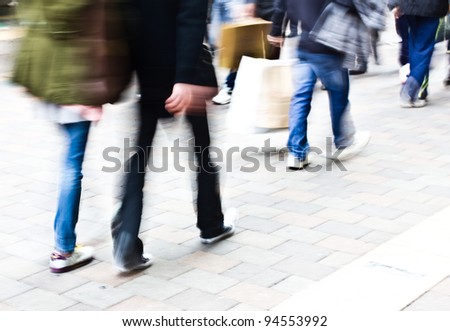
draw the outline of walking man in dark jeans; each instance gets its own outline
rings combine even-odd
[[[435,44],[435,37],[439,22],[439,18],[445,16],[448,11],[448,0],[430,0],[426,1],[406,0],[389,0],[389,8],[394,10],[394,16],[397,18],[404,16],[409,26],[409,46],[410,74],[402,88],[400,95],[400,106],[406,108],[411,108],[424,107],[426,104],[426,99],[418,99],[420,88],[428,72]]]
[[[140,123],[136,146],[138,151],[128,160],[126,177],[123,189],[121,206],[112,223],[113,253],[117,267],[124,272],[148,268],[152,263],[152,257],[144,252],[143,242],[138,237],[143,206],[143,188],[145,180],[145,173],[157,124],[159,118],[174,115],[185,115],[192,128],[195,145],[195,155],[198,163],[197,178],[198,189],[197,202],[197,226],[200,230],[200,241],[205,244],[211,244],[234,234],[234,213],[224,217],[222,212],[217,169],[210,161],[209,152],[210,140],[205,100],[212,97],[217,90],[196,85],[198,77],[198,65],[201,61],[202,45],[206,30],[208,0],[130,0],[127,10],[131,39],[131,52],[138,79],[141,96],[140,103]]]

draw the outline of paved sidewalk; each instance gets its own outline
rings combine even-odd
[[[254,161],[245,160],[236,153],[221,176],[224,208],[237,207],[241,216],[237,224],[237,234],[224,242],[211,246],[204,246],[199,241],[192,204],[191,174],[177,172],[170,161],[166,172],[152,173],[147,176],[145,206],[141,231],[146,250],[156,257],[155,265],[143,272],[125,276],[118,273],[112,263],[109,223],[116,207],[122,173],[101,171],[114,165],[102,155],[107,147],[120,147],[120,153],[110,152],[109,156],[124,157],[125,138],[133,139],[136,129],[135,107],[130,93],[124,103],[107,107],[104,119],[92,129],[84,169],[84,188],[78,232],[79,242],[96,247],[95,262],[69,274],[55,275],[48,271],[48,258],[52,248],[52,225],[56,199],[60,153],[64,142],[56,126],[34,117],[31,99],[19,88],[9,84],[4,71],[0,73],[0,191],[0,310],[255,310],[270,310],[364,255],[426,220],[450,205],[450,154],[448,146],[450,127],[450,91],[443,88],[445,62],[442,44],[437,47],[430,79],[430,103],[424,109],[401,109],[398,105],[397,45],[391,29],[382,35],[382,66],[370,65],[368,74],[352,78],[351,97],[353,117],[358,129],[372,131],[372,142],[361,155],[344,163],[345,171],[319,157],[315,164],[323,167],[297,172],[287,172],[281,155],[271,155],[270,160],[276,171],[269,171],[262,166],[268,157],[260,153],[252,155]],[[317,88],[310,120],[310,143],[325,151],[327,135],[331,137],[327,93]],[[450,279],[446,278],[431,288],[404,309],[410,310],[450,310]],[[212,106],[209,112],[215,145],[224,147],[233,138],[226,121],[228,107]],[[163,163],[160,152],[181,129],[176,125],[159,130],[155,143],[155,165]],[[243,135],[241,142],[263,141],[261,136]],[[253,165],[256,159],[262,165],[254,172],[245,172],[242,168]],[[286,131],[276,134],[284,141]]]

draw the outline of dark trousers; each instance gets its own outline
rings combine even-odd
[[[123,189],[121,207],[112,222],[113,253],[117,264],[124,267],[131,267],[137,263],[143,252],[143,242],[138,238],[143,206],[143,190],[146,170],[152,147],[152,143],[156,130],[158,119],[154,112],[146,106],[141,106],[140,113],[141,119],[135,154],[128,161],[126,167],[127,172]],[[221,233],[223,228],[223,218],[219,186],[219,174],[216,166],[211,164],[209,155],[210,139],[207,116],[186,116],[194,136],[194,153],[197,163],[197,187],[198,191],[196,204],[197,214],[197,226],[200,230],[203,237],[213,237]]]
[[[417,99],[419,92],[421,86],[427,76],[435,44],[435,37],[439,22],[439,18],[413,16],[405,15],[410,29],[409,32],[409,48],[410,70],[410,74],[401,92],[401,97],[406,100],[410,99],[414,101]]]
[[[402,16],[395,20],[396,31],[399,36],[401,39],[401,44],[399,57],[399,61],[401,65],[401,66],[405,65],[410,62],[409,61],[409,29],[408,22],[406,16]]]

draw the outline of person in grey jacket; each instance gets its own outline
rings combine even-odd
[[[393,10],[396,18],[404,16],[408,22],[410,35],[409,40],[410,74],[401,90],[400,97],[400,103],[401,107],[408,108],[425,107],[427,100],[418,98],[420,88],[428,71],[434,48],[436,32],[439,24],[439,19],[447,14],[449,7],[448,0],[430,0],[426,1],[404,0],[389,0],[388,7]]]

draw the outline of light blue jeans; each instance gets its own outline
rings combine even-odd
[[[63,166],[56,216],[54,222],[55,244],[55,249],[62,253],[72,253],[76,244],[76,236],[75,229],[78,219],[79,209],[81,194],[82,168],[91,121],[84,121],[66,124],[61,124],[61,127],[64,132],[67,139],[67,148]]]
[[[354,136],[355,130],[349,111],[349,79],[348,70],[342,67],[343,60],[342,56],[337,54],[325,54],[311,53],[303,51],[298,51],[298,56],[299,60],[294,67],[294,85],[295,91],[292,98],[289,116],[289,128],[288,149],[291,154],[300,160],[304,160],[309,152],[310,148],[307,137],[307,119],[311,109],[311,104],[314,88],[318,78],[326,88],[329,98],[332,129],[336,148],[344,148],[352,144]]]
[[[232,15],[232,8],[234,5],[241,4],[243,0],[214,0],[212,5],[211,12],[211,23],[209,31],[209,41],[216,49],[219,45],[218,44],[220,36],[220,31],[223,24],[231,22],[233,18]]]

